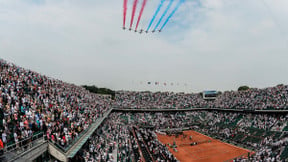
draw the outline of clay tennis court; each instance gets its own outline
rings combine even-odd
[[[199,133],[194,131],[184,131],[183,133],[188,136],[185,138],[183,138],[183,135],[179,135],[177,139],[175,136],[169,136],[165,135],[157,134],[158,139],[162,143],[167,145],[169,142],[172,146],[173,145],[174,138],[177,146],[177,152],[175,152],[172,147],[171,149],[168,145],[169,150],[176,158],[182,162],[221,162],[229,160],[229,161],[234,158],[242,155],[246,155],[246,158],[249,151],[252,155],[252,151],[245,149],[228,144],[212,138]],[[199,144],[192,146],[189,144],[193,142],[197,142],[201,144]],[[192,140],[188,137],[192,136]]]

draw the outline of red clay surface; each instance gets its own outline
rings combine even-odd
[[[245,149],[226,143],[220,141],[204,135],[194,131],[184,131],[184,134],[188,136],[184,140],[182,135],[181,135],[177,138],[174,137],[176,136],[169,136],[157,134],[158,140],[169,148],[169,150],[176,158],[182,162],[221,162],[229,160],[229,161],[234,158],[245,154],[246,158],[249,151],[251,155],[253,153],[249,150]],[[178,152],[172,151],[174,150],[167,145],[169,142],[172,146],[173,144],[174,138],[176,143]],[[193,142],[200,142],[202,141],[208,141],[206,142],[193,146],[188,145]],[[192,140],[188,139],[192,134]],[[211,142],[207,142],[210,140],[211,140]],[[182,145],[180,144],[185,144],[187,145]]]

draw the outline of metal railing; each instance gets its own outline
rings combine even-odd
[[[92,124],[88,126],[88,128],[84,130],[76,137],[71,141],[73,142],[68,143],[66,147],[64,145],[64,147],[62,146],[58,143],[51,140],[49,140],[51,143],[52,144],[59,148],[60,149],[64,152],[66,153],[76,142],[77,144],[77,142],[82,136],[88,132],[94,123],[96,123],[98,120],[97,120]]]
[[[102,117],[96,119],[95,122],[92,123],[84,130],[75,138],[69,143],[65,146],[64,147],[59,144],[59,143],[51,141],[52,140],[49,140],[50,142],[51,143],[63,151],[63,152],[67,153],[79,140],[80,139],[90,130],[98,123],[101,122],[102,118],[104,118],[107,114],[108,116],[110,112],[108,109],[108,111],[104,113]]]
[[[177,111],[189,111],[206,110],[210,111],[212,110],[216,111],[233,112],[253,113],[273,113],[286,114],[288,113],[288,109],[280,109],[282,110],[276,109],[272,110],[268,109],[256,109],[252,108],[248,109],[226,108],[221,108],[213,107],[215,108],[203,107],[195,107],[177,108],[148,108],[144,107],[140,108],[122,107],[115,107],[114,106],[113,111],[121,111],[140,112],[163,112],[168,111],[166,112],[172,111],[170,112]]]
[[[23,161],[29,161],[21,156],[30,149],[40,144],[42,144],[47,141],[46,140],[44,135],[43,132],[39,132],[39,133],[15,143],[4,147],[4,153],[2,158],[5,158],[1,160],[4,160],[10,162],[18,160]]]
[[[44,132],[40,132],[32,136],[15,143],[7,146],[5,147],[4,148],[4,152],[12,152],[17,151],[17,153],[19,153],[23,152],[28,149],[26,148],[31,148],[36,145],[39,144],[40,139],[41,140],[45,141],[45,137],[43,133]]]

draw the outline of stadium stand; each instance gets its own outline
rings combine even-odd
[[[120,91],[116,93],[116,102],[114,102],[114,107],[127,108],[139,108],[152,109],[159,108],[163,109],[168,108],[168,109],[173,108],[181,109],[190,108],[217,108],[228,109],[263,110],[288,110],[288,85],[276,85],[278,86],[268,88],[260,89],[252,88],[246,91],[229,91],[225,92],[220,95],[213,101],[207,101],[203,99],[200,93],[188,94],[183,93],[163,92],[158,92],[154,93],[150,92],[140,92],[124,91]]]
[[[80,134],[99,118],[110,108],[110,98],[97,95],[90,93],[83,88],[41,75],[38,73],[16,66],[1,59],[0,62],[1,75],[0,82],[0,123],[2,139],[5,147],[16,144],[16,147],[21,147],[19,141],[29,139],[40,132],[45,132],[45,137],[60,148],[64,149],[77,140]]]
[[[222,140],[231,142],[237,145],[252,149],[256,152],[254,156],[250,155],[250,161],[258,160],[273,159],[277,161],[281,161],[287,158],[286,153],[287,137],[287,133],[281,131],[277,132],[262,127],[262,124],[257,126],[262,128],[257,128],[250,127],[255,121],[254,116],[263,120],[268,117],[272,121],[277,118],[285,116],[286,115],[271,116],[264,114],[264,115],[245,113],[218,112],[216,111],[208,112],[210,111],[188,111],[184,113],[172,112],[131,113],[127,112],[119,115],[119,112],[110,114],[110,118],[117,122],[119,124],[131,126],[130,129],[135,132],[136,136],[130,136],[130,140],[133,138],[138,141],[138,146],[143,154],[144,159],[151,161],[165,160],[165,157],[171,157],[170,153],[156,152],[164,149],[164,146],[158,143],[155,133],[155,130],[164,130],[168,128],[184,128],[189,123],[190,128],[197,131]],[[206,119],[201,122],[202,127],[199,127],[197,123],[193,124],[194,118],[199,119],[198,116],[203,113]],[[249,116],[253,116],[248,120],[241,120],[242,118],[246,118]],[[224,125],[218,124],[223,122],[224,119],[228,123]],[[147,128],[146,125],[151,125],[155,128]],[[112,133],[111,136],[117,136],[117,133]],[[122,156],[126,156],[125,151]],[[241,161],[241,157],[236,160]],[[126,119],[124,118],[128,118],[128,124]],[[230,128],[230,124],[233,126]],[[133,119],[130,117],[134,116]],[[121,157],[119,154],[118,157]]]
[[[109,96],[103,96],[92,93],[79,86],[63,82],[17,66],[4,60],[0,59],[0,132],[3,145],[3,154],[6,159],[16,159],[24,161],[28,159],[33,160],[42,154],[46,154],[45,158],[66,161],[125,161],[146,159],[146,161],[178,161],[164,144],[160,143],[156,138],[155,131],[178,128],[192,129],[214,138],[253,150],[255,154],[248,157],[251,161],[286,161],[288,156],[287,146],[288,134],[288,114],[288,85],[282,85],[261,89],[253,88],[242,92],[231,91],[225,92],[217,96],[215,100],[204,100],[200,94],[194,93],[190,94],[166,92],[144,92],[122,91],[116,92],[115,101]],[[233,161],[246,161],[242,157],[238,157]],[[38,153],[31,151],[39,149]]]

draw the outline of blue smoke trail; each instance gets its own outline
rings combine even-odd
[[[163,18],[164,18],[171,7],[174,0],[170,0],[170,1],[166,9],[163,13],[161,17],[158,22],[154,28],[154,30],[156,30],[160,24]]]
[[[160,30],[160,31],[165,27],[167,23],[170,19],[175,13],[183,2],[185,1],[183,0],[179,0],[179,1],[175,8],[167,18],[163,25],[162,26]]]
[[[161,0],[160,4],[159,4],[157,9],[152,18],[149,24],[149,26],[148,26],[146,31],[150,31],[149,30],[153,22],[160,10],[163,5],[163,4],[165,0]]]

